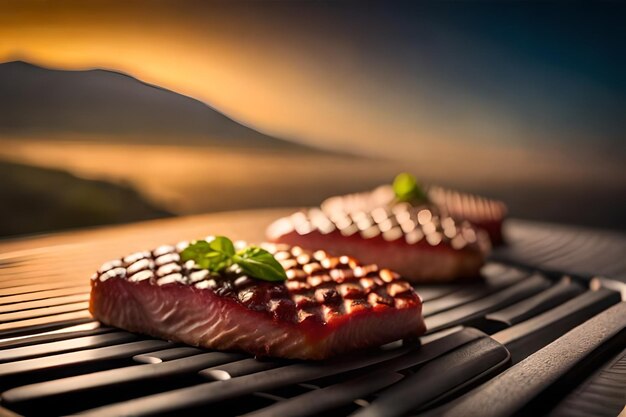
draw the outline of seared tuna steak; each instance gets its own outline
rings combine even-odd
[[[400,203],[390,207],[379,207],[371,211],[345,211],[337,209],[328,213],[318,209],[302,211],[276,221],[267,230],[268,240],[309,248],[322,248],[333,254],[347,254],[368,263],[374,263],[394,270],[411,282],[431,283],[478,277],[489,245],[487,236],[467,222],[456,222],[453,218],[440,215],[433,206],[414,207],[408,203]]]
[[[180,262],[180,253],[187,245],[183,243],[176,246],[163,246],[151,251],[141,252],[104,264],[92,278],[90,309],[93,316],[105,324],[144,334],[212,349],[244,351],[261,356],[309,359],[321,359],[356,349],[376,346],[400,339],[416,337],[425,331],[421,300],[410,285],[395,273],[372,264],[362,264],[348,256],[330,256],[324,251],[311,252],[286,245],[264,245],[284,267],[288,277],[287,281],[269,282],[235,273],[216,274],[197,267],[193,261]]]

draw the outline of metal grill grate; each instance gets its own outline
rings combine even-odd
[[[513,223],[508,230],[512,244],[484,268],[484,281],[469,285],[417,286],[422,297],[429,333],[416,342],[397,342],[377,349],[319,363],[257,359],[239,353],[206,351],[100,326],[87,313],[88,279],[93,269],[107,259],[162,243],[214,233],[230,234],[251,241],[260,240],[263,225],[285,212],[259,211],[176,219],[0,243],[0,367],[1,415],[61,415],[79,413],[90,415],[193,415],[198,414],[276,416],[329,415],[389,416],[414,414],[447,415],[572,415],[581,409],[597,415],[617,415],[626,404],[624,360],[626,341],[626,303],[620,301],[620,280],[588,280],[582,271],[594,270],[597,257],[589,256],[590,244],[579,250],[571,246],[589,241],[553,231],[545,236],[537,224]],[[596,246],[602,248],[602,268],[619,272],[620,257],[608,258],[606,245],[593,236]],[[616,234],[611,250],[620,255],[614,244],[625,244]],[[558,270],[576,274],[565,278]]]

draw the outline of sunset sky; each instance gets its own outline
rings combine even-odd
[[[262,5],[255,3],[213,3],[139,2],[39,2],[4,2],[0,19],[0,61],[20,59],[55,68],[107,68],[129,73],[141,79],[198,98],[241,122],[271,134],[333,148],[358,148],[363,152],[405,157],[413,152],[443,153],[487,144],[508,149],[542,146],[560,153],[571,144],[609,155],[622,149],[626,120],[626,30],[623,5],[605,3],[598,7],[539,4],[441,3],[429,6],[395,5],[391,8],[381,3],[276,2]]]

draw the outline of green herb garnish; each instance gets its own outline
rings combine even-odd
[[[217,236],[209,241],[203,240],[192,242],[187,248],[182,251],[180,255],[183,262],[193,260],[200,268],[207,269],[214,273],[219,273],[233,267],[237,267],[244,273],[254,278],[269,281],[282,281],[287,279],[286,273],[283,267],[274,257],[271,253],[259,247],[254,246],[250,246],[236,252],[233,242],[229,238],[222,236]]]
[[[401,201],[414,203],[427,201],[427,196],[424,190],[414,176],[408,173],[402,173],[397,175],[393,183],[393,189],[396,196],[397,200]]]
[[[276,260],[272,254],[265,250],[255,246],[251,246],[235,254],[232,259],[241,269],[245,274],[268,281],[282,281],[287,279],[286,272],[280,263]]]

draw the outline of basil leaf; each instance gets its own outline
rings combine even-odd
[[[183,250],[180,254],[181,260],[185,262],[192,260],[201,268],[208,269],[210,264],[209,258],[205,258],[205,255],[211,251],[209,243],[204,240],[193,242]]]
[[[233,243],[227,238],[219,236],[209,242],[202,240],[193,242],[186,248],[180,254],[182,262],[193,260],[200,268],[207,269],[214,272],[218,272],[232,265],[232,256],[235,252]]]
[[[283,281],[287,279],[286,272],[280,263],[276,260],[272,254],[261,248],[253,246],[238,252],[233,256],[233,260],[241,269],[244,273],[252,277],[268,281]]]
[[[218,252],[230,258],[235,254],[235,250],[233,242],[229,238],[222,236],[215,236],[214,239],[209,242],[209,246],[213,251]]]
[[[285,271],[280,263],[267,251],[258,247],[252,246],[236,252],[232,240],[222,236],[218,236],[209,241],[203,240],[193,242],[186,248],[180,254],[182,262],[193,260],[199,268],[207,269],[213,272],[221,272],[236,263],[242,272],[252,277],[268,281],[282,281],[287,279]]]
[[[397,175],[393,183],[393,189],[396,196],[397,200],[408,202],[423,202],[427,201],[427,196],[426,194],[414,176],[407,173],[402,173]]]

